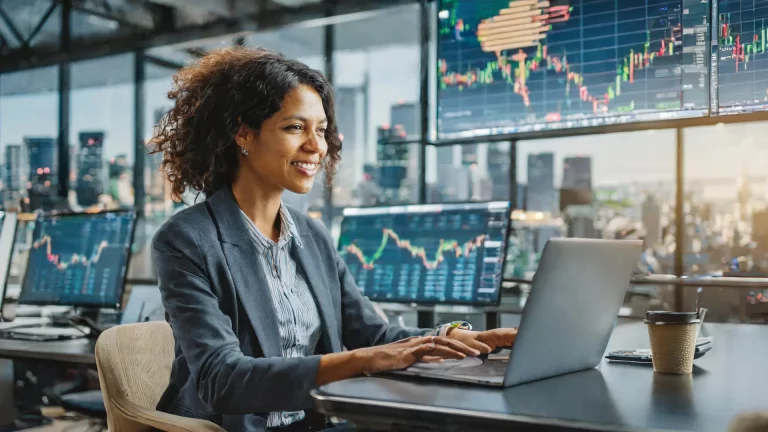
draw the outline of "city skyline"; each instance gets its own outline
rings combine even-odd
[[[555,184],[559,183],[560,171],[559,166],[566,157],[589,155],[595,162],[593,179],[595,186],[675,180],[675,130],[652,130],[617,134],[596,135],[518,141],[518,160],[526,160],[529,153],[555,153]],[[763,123],[745,123],[685,129],[686,148],[684,166],[686,181],[711,179],[715,173],[718,178],[737,178],[743,175],[759,176],[764,161],[768,160],[768,149],[759,145],[761,136],[768,127]],[[70,125],[70,144],[76,144],[78,132],[97,129],[105,131],[104,157],[112,158],[125,153],[131,166],[134,162],[132,117],[133,107],[121,104],[132,99],[132,86],[125,84],[118,84],[107,88],[89,89],[78,98],[92,99],[90,103],[79,104],[72,111]],[[58,138],[58,93],[48,93],[0,97],[0,147],[23,144],[23,137]],[[153,79],[146,82],[146,107],[170,107],[170,102],[163,96],[169,87],[169,80]],[[146,114],[145,136],[150,137],[154,126],[151,111]],[[518,183],[527,177],[526,164],[517,164]],[[376,124],[388,124],[391,105],[377,116],[382,121]],[[96,101],[106,101],[102,106]],[[370,158],[366,162],[376,162]]]

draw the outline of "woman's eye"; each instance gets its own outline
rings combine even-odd
[[[287,127],[286,130],[291,130],[298,131],[302,130],[302,126],[300,125],[291,125]]]
[[[326,133],[326,129],[324,128],[319,128],[317,132],[324,135]]]

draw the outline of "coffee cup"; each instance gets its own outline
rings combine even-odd
[[[645,320],[649,334],[654,371],[658,373],[685,374],[692,373],[696,342],[700,320],[696,312],[682,312],[648,311]]]

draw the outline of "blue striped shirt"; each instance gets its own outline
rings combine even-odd
[[[272,299],[278,322],[282,357],[286,358],[303,357],[313,355],[322,332],[321,320],[313,297],[303,275],[289,254],[293,238],[297,247],[303,247],[291,217],[286,207],[282,204],[279,213],[280,221],[280,235],[277,243],[260,232],[248,216],[241,209],[241,214],[247,222],[250,234],[259,252],[257,265],[261,265],[266,274]],[[297,412],[273,412],[268,415],[267,427],[285,426],[303,419],[305,415],[303,411]]]

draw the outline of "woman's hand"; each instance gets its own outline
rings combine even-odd
[[[484,354],[487,354],[496,349],[502,347],[507,347],[512,346],[516,338],[517,332],[517,328],[501,328],[480,332],[458,329],[450,329],[447,335],[448,338],[458,341],[469,347],[477,350]]]
[[[478,356],[481,352],[468,346],[464,343],[453,338],[436,336],[425,336],[421,337],[414,337],[393,343],[352,351],[359,360],[362,367],[362,373],[376,373],[407,368],[417,361],[432,362],[439,362],[445,359],[462,359],[468,356]]]

